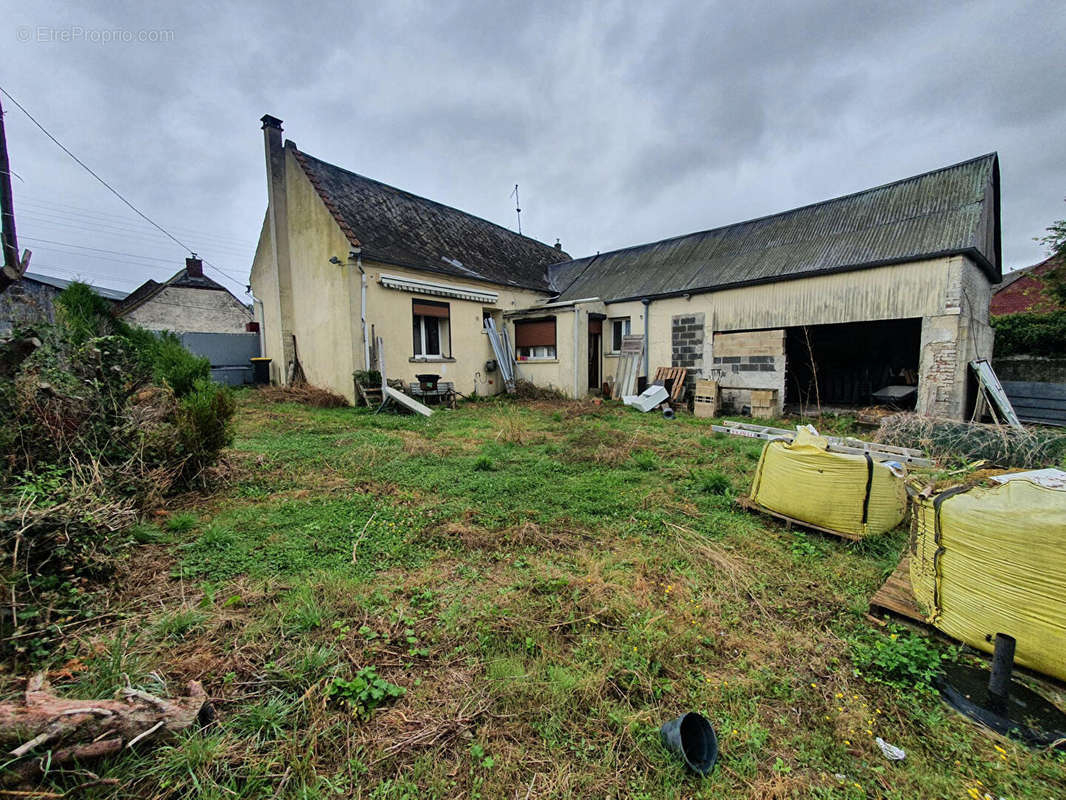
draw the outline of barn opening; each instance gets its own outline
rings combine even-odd
[[[879,402],[873,395],[888,386],[917,386],[921,336],[921,318],[869,322],[832,324],[796,327],[786,329],[786,354],[785,403],[793,410],[801,412],[819,407],[861,407],[879,404],[888,404],[903,409],[914,408],[917,394]]]

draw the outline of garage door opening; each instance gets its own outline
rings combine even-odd
[[[914,408],[917,393],[897,388],[891,401],[873,397],[887,387],[917,387],[921,334],[921,319],[905,319],[873,322],[824,325],[789,328],[786,332],[786,403],[791,411],[802,413],[837,408],[853,408],[886,404],[903,409]]]

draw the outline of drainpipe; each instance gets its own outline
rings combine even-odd
[[[579,368],[580,324],[581,312],[575,305],[574,312],[573,356],[574,400],[580,399],[579,388]]]
[[[367,372],[371,370],[370,357],[370,343],[367,334],[366,312],[367,290],[367,277],[362,265],[361,256],[361,247],[357,247],[352,251],[356,257],[356,266],[360,273],[360,286],[361,298],[360,309],[361,329],[363,345],[364,364],[364,368]]]
[[[645,377],[650,380],[649,363],[650,356],[649,352],[650,346],[650,339],[649,335],[650,323],[650,307],[651,301],[648,297],[641,300],[644,307],[644,369]]]

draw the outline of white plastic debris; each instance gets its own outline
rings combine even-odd
[[[669,395],[665,387],[657,385],[652,385],[639,395],[635,395],[625,396],[622,398],[625,405],[632,406],[645,413],[650,411],[668,399]]]
[[[875,741],[880,748],[884,756],[890,760],[897,761],[905,759],[906,754],[904,749],[895,746],[886,742],[880,737],[876,737]]]

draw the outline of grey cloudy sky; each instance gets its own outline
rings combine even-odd
[[[837,196],[998,150],[1001,158],[1005,266],[1026,266],[1044,257],[1033,238],[1066,213],[1065,11],[1061,2],[858,2],[851,0],[792,3],[456,2],[181,4],[1,2],[0,83],[64,144],[153,218],[235,279],[223,281],[242,294],[267,200],[259,116],[275,114],[301,149],[333,163],[514,228],[512,187],[520,183],[523,232],[580,256],[734,222]],[[21,246],[34,250],[32,270],[129,289],[149,277],[163,280],[182,264],[182,249],[155,232],[68,158],[5,99]]]

